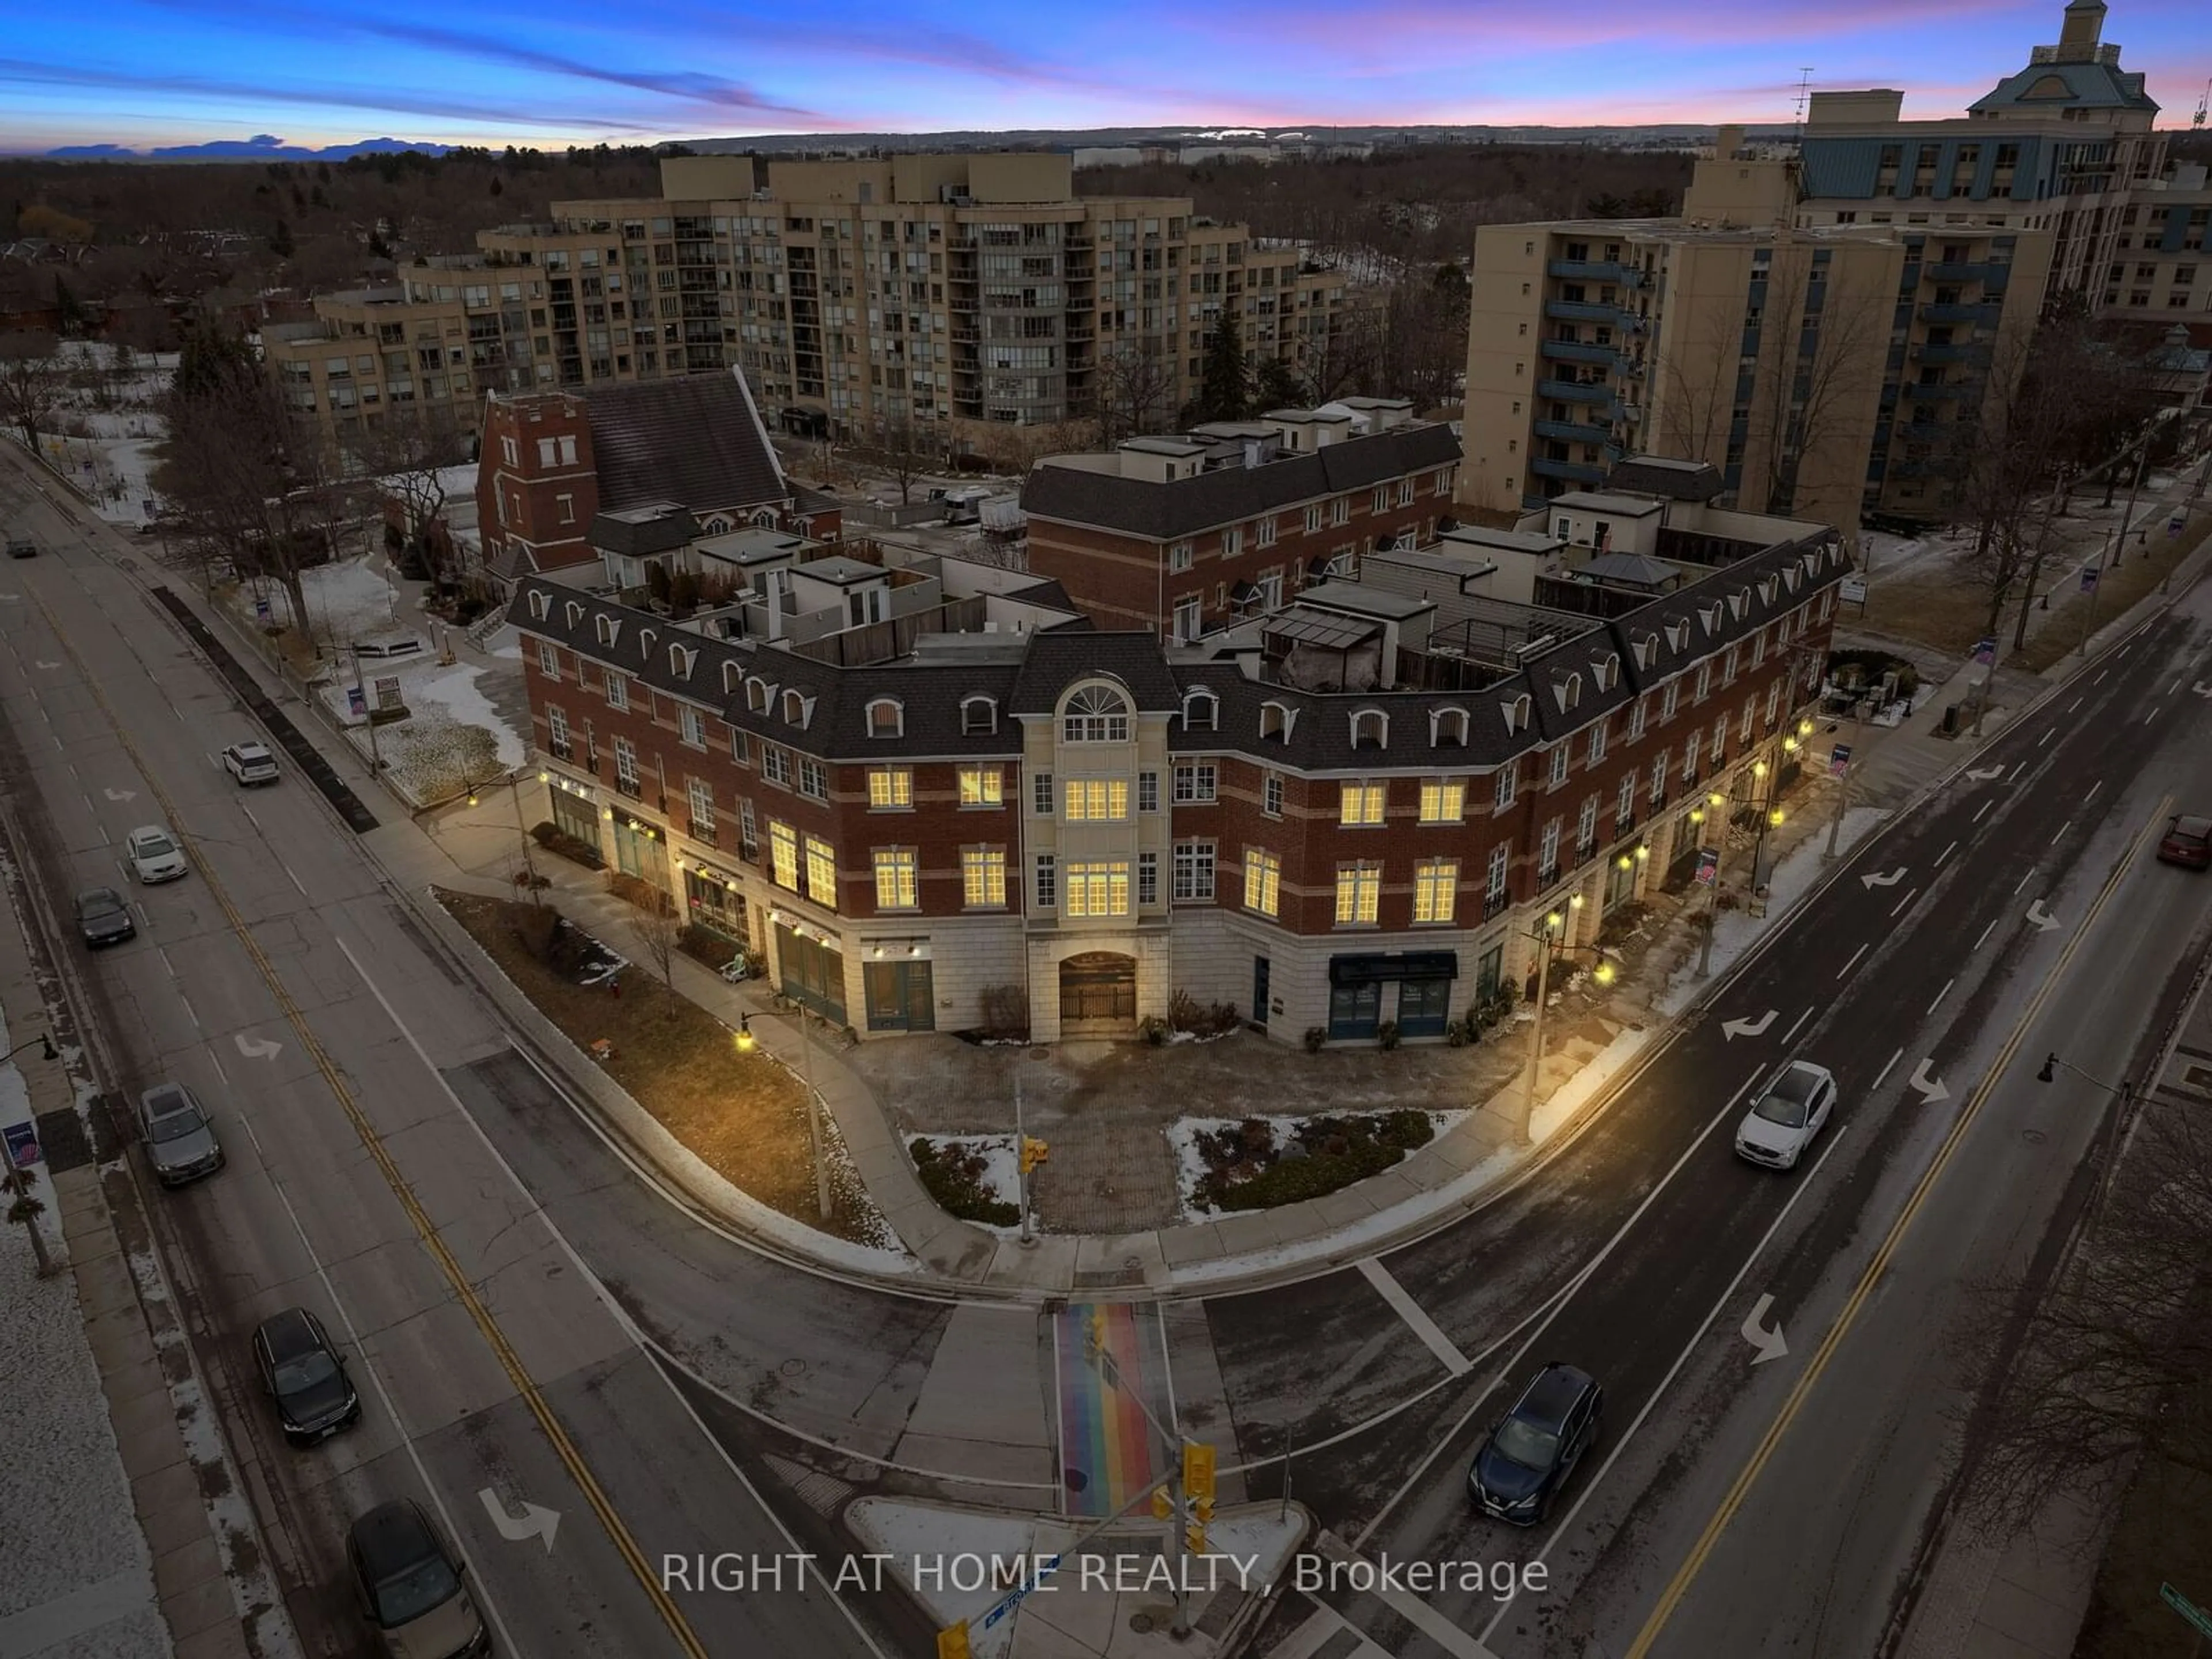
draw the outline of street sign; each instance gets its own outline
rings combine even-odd
[[[382,710],[397,708],[404,706],[400,679],[396,676],[380,676],[374,681],[378,709]]]
[[[2083,566],[2080,573],[2080,591],[2086,593],[2095,592],[2099,580],[2099,568],[2096,563]]]
[[[2197,1606],[2169,1584],[2161,1583],[2159,1593],[2162,1601],[2178,1613],[2202,1635],[2212,1635],[2212,1614]]]
[[[366,713],[364,693],[362,688],[356,686],[346,688],[349,715],[356,719],[362,718]]]
[[[35,1164],[41,1160],[41,1152],[36,1138],[35,1123],[26,1121],[6,1126],[0,1133],[4,1138],[9,1158],[16,1167],[24,1168]]]
[[[1997,641],[1992,637],[1985,637],[1978,641],[1972,653],[1972,662],[1983,665],[1993,665],[1997,647]]]
[[[272,619],[272,612],[270,600],[264,596],[259,596],[255,599],[255,612],[258,620],[266,623]]]
[[[1846,774],[1852,750],[1849,745],[1838,744],[1832,747],[1829,767],[1832,776],[1841,778]]]
[[[1716,878],[1718,864],[1718,854],[1715,850],[1701,848],[1698,852],[1695,878],[1698,884],[1711,885]]]
[[[1865,605],[1868,596],[1868,585],[1862,578],[1846,577],[1839,584],[1839,597],[1842,602]]]

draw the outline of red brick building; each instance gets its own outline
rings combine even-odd
[[[1180,649],[1145,631],[1098,631],[1060,607],[1054,585],[962,576],[949,560],[902,574],[829,558],[823,588],[944,586],[941,632],[841,626],[870,607],[808,599],[773,641],[743,626],[687,627],[546,579],[525,579],[509,614],[522,633],[537,748],[549,757],[551,816],[623,870],[670,887],[698,920],[765,951],[781,987],[863,1033],[976,1025],[991,988],[1013,987],[1038,1037],[1130,1030],[1177,992],[1235,1004],[1273,1036],[1437,1036],[1483,992],[1527,973],[1535,919],[1559,909],[1571,945],[1593,939],[1606,915],[1662,881],[1686,879],[1723,819],[1706,802],[1765,808],[1796,767],[1847,560],[1831,530],[1674,502],[1672,548],[1703,556],[1628,556],[1527,532],[1534,604],[1486,599],[1464,613],[1378,581],[1322,581],[1278,610]],[[1458,592],[1452,552],[1430,550],[1437,587]]]
[[[1273,607],[1329,570],[1352,575],[1361,556],[1378,546],[1425,544],[1449,512],[1460,446],[1448,426],[1413,422],[1404,400],[1354,398],[1313,410],[1275,410],[1258,421],[1211,423],[1182,436],[1132,438],[1109,453],[1047,457],[1026,479],[1021,501],[1029,520],[1030,569],[1060,580],[1073,600],[1103,629],[1142,628],[1178,641]]]

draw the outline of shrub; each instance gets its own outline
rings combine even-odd
[[[981,1032],[986,1039],[1027,1041],[1030,1033],[1028,999],[1023,986],[1007,984],[986,987],[980,994]]]
[[[1177,989],[1171,996],[1166,1023],[1169,1029],[1208,1037],[1225,1035],[1238,1029],[1241,1022],[1237,1005],[1233,1001],[1201,1005],[1186,991]]]
[[[678,935],[678,948],[694,959],[719,972],[740,954],[741,947],[723,935],[696,923],[686,923]]]
[[[1156,1015],[1147,1015],[1139,1022],[1139,1033],[1150,1045],[1157,1047],[1164,1045],[1171,1028],[1168,1020]]]
[[[665,890],[642,878],[618,871],[608,872],[605,880],[607,890],[641,910],[654,915],[665,914],[672,908],[672,902]]]
[[[1001,1226],[1017,1225],[1021,1219],[1019,1206],[988,1197],[981,1182],[989,1163],[984,1154],[970,1147],[923,1139],[912,1143],[911,1152],[919,1177],[935,1204],[956,1218]]]
[[[1309,1054],[1319,1054],[1328,1041],[1328,1032],[1325,1027],[1314,1026],[1307,1028],[1303,1036],[1303,1043]]]
[[[1376,1141],[1347,1143],[1341,1152],[1317,1152],[1301,1158],[1282,1158],[1250,1179],[1218,1191],[1211,1200],[1221,1208],[1232,1211],[1261,1209],[1322,1196],[1390,1168],[1403,1154]]]
[[[1376,1033],[1378,1046],[1384,1050],[1391,1050],[1399,1046],[1401,1039],[1399,1024],[1394,1020],[1384,1020],[1378,1024]]]
[[[533,839],[547,851],[592,869],[604,868],[604,858],[597,848],[561,830],[549,820],[541,822],[530,831]]]

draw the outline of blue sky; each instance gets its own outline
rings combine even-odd
[[[468,7],[395,0],[103,0],[96,14],[33,0],[0,0],[0,146],[13,151],[104,141],[139,147],[267,133],[312,146],[381,135],[448,143],[587,143],[784,131],[1432,123],[1564,125],[1787,120],[1803,67],[1815,87],[1901,86],[1909,117],[1952,114],[2058,33],[2059,0],[1705,0],[1691,7],[1598,0],[1553,9],[1513,0],[1092,0],[1081,4],[1015,0],[660,0],[648,5],[498,0]],[[2204,0],[2119,0],[2105,30],[2166,109],[2163,125],[2183,125],[2212,70],[2212,7]]]

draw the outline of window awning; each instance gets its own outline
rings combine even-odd
[[[1333,956],[1329,964],[1329,981],[1333,987],[1355,986],[1391,981],[1451,980],[1458,977],[1457,952],[1446,951]]]

